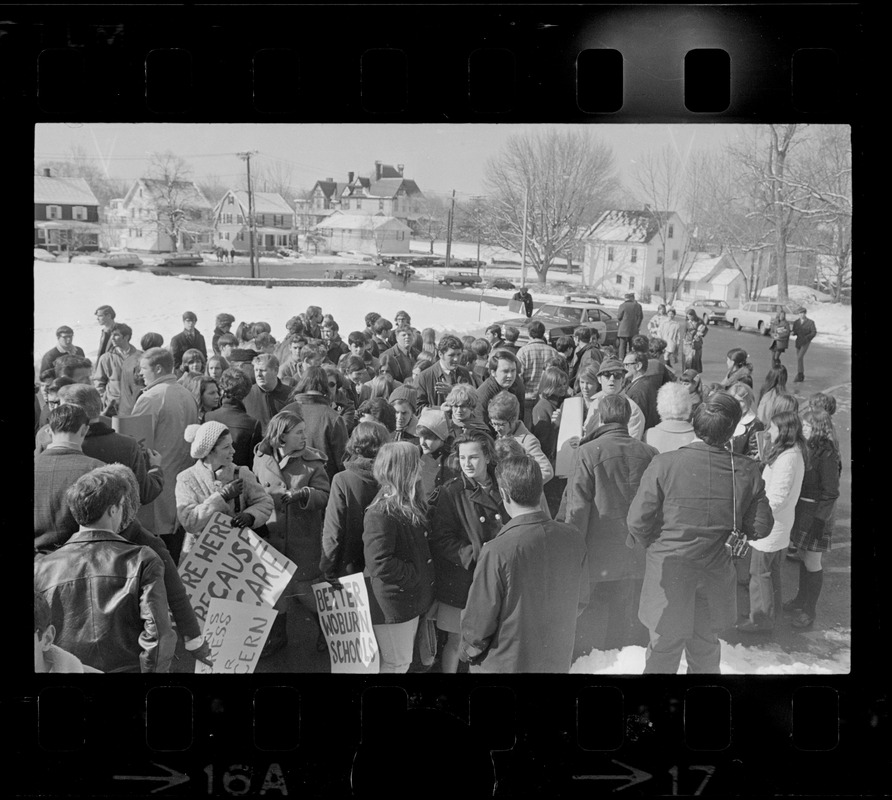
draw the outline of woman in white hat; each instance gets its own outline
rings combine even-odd
[[[230,432],[226,425],[217,421],[208,421],[201,425],[188,425],[183,436],[191,444],[190,455],[197,460],[195,464],[177,475],[175,493],[178,519],[186,532],[182,550],[181,561],[191,549],[197,537],[216,512],[230,515],[233,526],[256,529],[266,524],[274,509],[273,500],[248,468],[235,465],[233,459],[235,450]]]

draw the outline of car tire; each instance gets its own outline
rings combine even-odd
[[[735,318],[732,323],[734,328],[736,331],[740,331],[742,328],[742,326],[737,318]]]
[[[765,336],[769,335],[770,331],[770,326],[760,321],[758,324],[758,329],[759,333]]]

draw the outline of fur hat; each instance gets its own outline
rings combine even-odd
[[[224,434],[229,433],[228,427],[219,421],[208,421],[201,425],[193,424],[187,426],[184,433],[184,439],[191,444],[190,454],[192,458],[203,459],[212,451],[220,437]]]
[[[444,412],[439,409],[429,407],[425,407],[421,411],[420,415],[416,424],[416,430],[423,427],[427,429],[441,440],[446,441],[449,436],[449,426]]]

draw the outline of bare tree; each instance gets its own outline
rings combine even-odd
[[[413,234],[428,241],[431,255],[434,251],[434,243],[446,234],[448,223],[448,207],[447,202],[440,195],[430,194],[424,196],[419,205],[419,218],[412,224]]]
[[[485,182],[491,200],[492,220],[491,232],[495,243],[519,253],[526,233],[526,250],[540,283],[544,283],[554,259],[568,249],[580,228],[594,221],[599,213],[610,204],[613,192],[618,188],[612,149],[588,132],[547,130],[510,136],[501,152],[486,163]]]
[[[150,219],[160,233],[164,233],[170,238],[174,252],[179,251],[186,235],[198,238],[209,229],[209,205],[192,180],[192,171],[187,162],[170,151],[152,153],[149,158],[149,165],[146,175],[155,201],[151,211]]]
[[[88,155],[86,149],[78,144],[70,148],[68,156],[62,159],[41,161],[35,165],[35,175],[41,175],[46,168],[51,169],[51,174],[55,177],[61,177],[84,178],[99,202],[100,208],[108,204],[111,199],[125,195],[130,183],[125,179],[112,177]]]
[[[259,154],[252,169],[252,182],[254,191],[259,192],[280,194],[287,201],[298,195],[295,186],[293,167],[283,161],[266,158]],[[247,179],[246,174],[239,184],[242,190],[247,190]]]
[[[202,193],[209,202],[214,206],[224,196],[230,187],[219,175],[211,174],[195,180]]]

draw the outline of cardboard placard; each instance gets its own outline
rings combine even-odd
[[[331,672],[343,674],[378,674],[380,663],[377,643],[371,620],[368,591],[362,573],[356,573],[339,579],[343,589],[336,589],[327,582],[316,583],[312,587],[319,616],[320,625],[324,633],[331,660]]]
[[[566,477],[570,475],[577,456],[577,449],[569,445],[569,440],[575,437],[581,437],[583,433],[584,413],[584,403],[581,395],[564,399],[562,406],[561,420],[557,443],[557,452],[555,466],[555,474],[560,477]]]
[[[296,565],[248,528],[235,529],[229,525],[230,516],[217,512],[204,529],[178,569],[196,615],[203,625],[208,616],[209,606],[214,599],[227,599],[251,605],[266,605],[272,607],[280,597],[296,571]]]
[[[213,668],[198,661],[194,672],[204,674],[249,674],[253,673],[278,612],[265,605],[256,605],[229,600],[214,598],[210,603],[207,620],[203,633],[204,639],[208,643],[213,661]]]
[[[150,414],[139,415],[115,416],[110,418],[110,424],[114,431],[122,435],[127,435],[134,438],[147,449],[154,449],[154,417]]]

